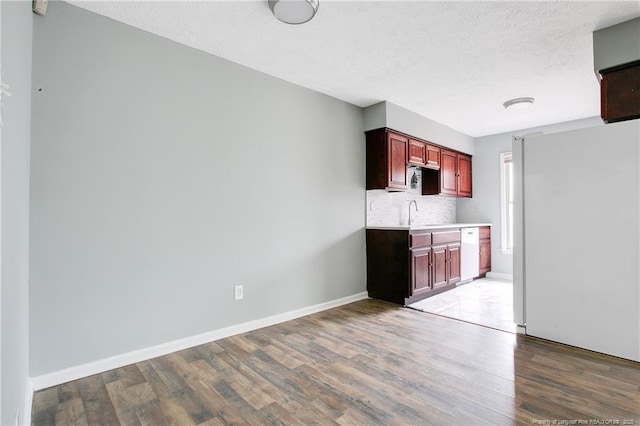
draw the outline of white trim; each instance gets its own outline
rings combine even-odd
[[[33,383],[31,379],[27,378],[25,399],[24,404],[24,410],[22,418],[21,424],[26,426],[31,425],[31,415],[33,399],[34,392]]]
[[[513,280],[513,274],[500,273],[494,272],[487,272],[486,277],[489,278],[505,279],[509,280]]]
[[[512,271],[514,276],[513,283],[513,320],[516,324],[525,325],[526,321],[525,302],[526,298],[525,293],[525,242],[524,225],[525,217],[524,198],[525,192],[523,180],[524,176],[524,149],[525,147],[523,138],[514,136],[512,142],[512,151],[514,190],[514,243],[512,259],[513,266]]]
[[[36,391],[110,370],[157,357],[224,338],[277,324],[368,298],[367,292],[362,292],[357,294],[315,305],[228,327],[138,350],[49,373],[31,378],[32,388]]]
[[[500,203],[501,213],[500,242],[500,246],[502,253],[512,251],[512,247],[508,247],[508,226],[507,222],[508,212],[507,194],[506,190],[507,180],[505,166],[507,162],[513,164],[513,159],[512,152],[500,152]],[[511,230],[513,233],[513,224],[511,224]],[[510,182],[513,186],[513,177]],[[514,189],[510,188],[512,192]]]

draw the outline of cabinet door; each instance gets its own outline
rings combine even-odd
[[[415,165],[420,166],[424,166],[426,159],[426,147],[425,143],[413,139],[409,139],[408,146],[408,162]]]
[[[448,266],[447,270],[448,274],[447,284],[455,284],[461,280],[461,273],[460,250],[460,244],[451,244],[447,246],[448,258]]]
[[[440,178],[441,180],[441,194],[457,196],[457,154],[451,151],[441,150]]]
[[[484,275],[491,270],[491,239],[484,239],[480,240],[479,249],[479,275]]]
[[[440,169],[440,158],[441,152],[440,148],[430,145],[426,145],[426,156],[425,167],[435,169]]]
[[[458,191],[457,195],[461,197],[472,197],[472,162],[471,157],[463,154],[458,154],[457,162],[458,168]]]
[[[434,289],[438,288],[447,284],[447,275],[448,263],[447,246],[436,246],[431,248],[432,252],[433,273],[432,288]]]
[[[430,291],[431,289],[431,249],[428,248],[411,249],[411,291],[410,295],[412,296]]]
[[[407,162],[408,138],[390,132],[388,135],[388,153],[387,157],[388,179],[388,187],[394,189],[407,190]]]

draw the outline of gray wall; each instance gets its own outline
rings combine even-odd
[[[1,230],[2,246],[1,269],[1,390],[1,425],[14,424],[18,410],[20,422],[25,418],[24,407],[28,374],[28,347],[29,237],[29,157],[31,89],[32,14],[30,2],[13,2],[1,1],[0,5],[1,11],[1,49],[2,80],[10,85],[11,97],[3,97],[2,113],[4,125],[0,130],[1,150]]]
[[[367,107],[363,109],[363,123],[365,131],[372,130],[384,127],[387,125],[386,117],[387,101],[383,101],[376,104]]]
[[[50,2],[47,17],[34,24],[34,75],[31,208],[31,374],[35,376],[122,353],[359,293],[365,290],[364,227],[364,143],[362,109],[107,19],[64,3]],[[245,299],[234,303],[232,286],[243,283]]]
[[[472,137],[404,108],[386,101],[387,108],[386,113],[387,126],[391,128],[432,142],[449,148],[473,155],[474,153],[474,140]]]
[[[386,127],[420,138],[424,139],[439,145],[470,154],[474,154],[474,139],[469,136],[407,109],[389,102],[385,101],[372,105],[364,109],[364,124],[365,130],[369,130]]]
[[[458,199],[456,208],[458,222],[487,222],[492,223],[492,272],[496,273],[513,274],[513,254],[502,253],[501,246],[500,162],[500,153],[512,151],[512,136],[520,136],[532,133],[541,132],[547,134],[587,127],[602,125],[602,121],[598,116],[586,119],[578,120],[541,127],[482,137],[475,140],[475,153],[473,157],[473,199]]]

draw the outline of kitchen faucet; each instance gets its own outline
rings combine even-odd
[[[409,226],[411,226],[413,222],[413,220],[411,214],[411,205],[413,204],[415,207],[415,211],[418,211],[418,208],[416,200],[412,200],[409,202],[408,209],[408,222]]]

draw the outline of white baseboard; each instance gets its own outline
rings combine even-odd
[[[31,389],[36,391],[110,370],[157,357],[224,338],[280,323],[368,298],[366,291],[354,295],[315,305],[232,326],[185,338],[126,353],[42,375],[31,378]]]
[[[22,418],[17,426],[31,426],[31,415],[33,398],[34,390],[32,380],[29,378],[27,378],[25,399],[24,402],[24,409]]]
[[[505,279],[509,280],[513,280],[513,274],[509,274],[492,272],[487,272],[486,277],[489,278]]]

